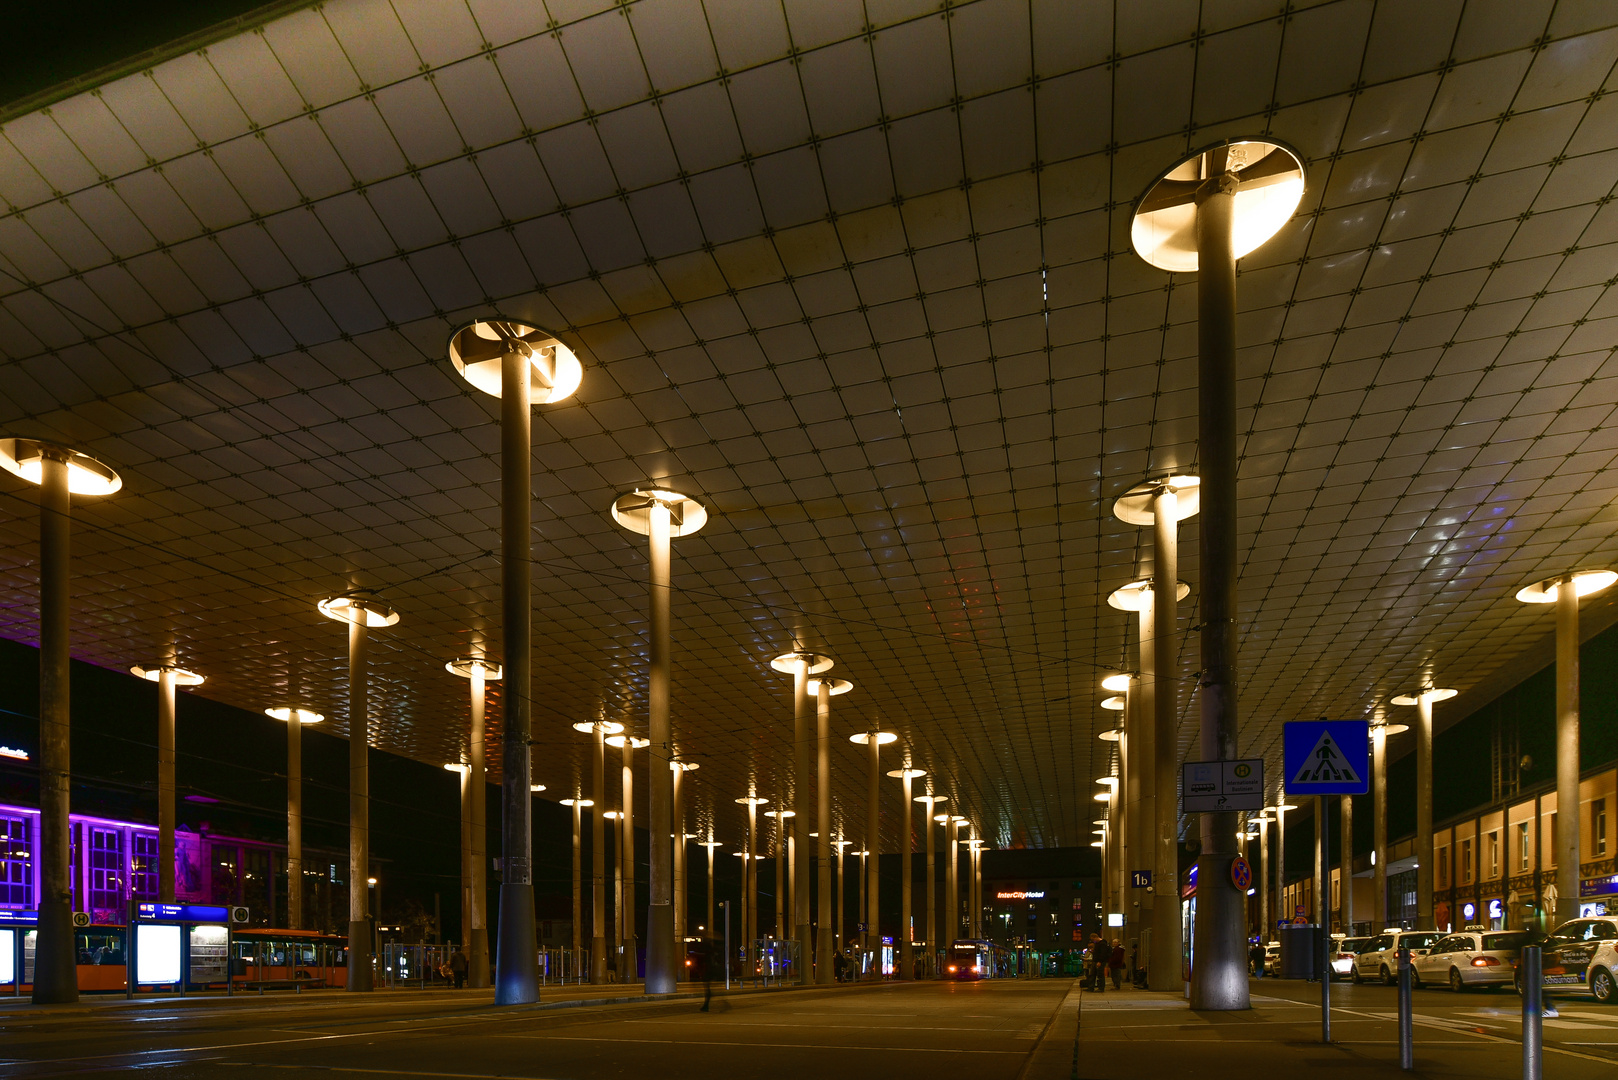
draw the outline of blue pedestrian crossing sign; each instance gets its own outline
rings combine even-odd
[[[1289,795],[1361,794],[1368,790],[1370,745],[1368,721],[1308,721],[1285,723],[1284,728],[1284,792]]]

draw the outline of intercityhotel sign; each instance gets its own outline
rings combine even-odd
[[[1017,890],[1002,890],[995,893],[996,899],[1001,900],[1024,900],[1043,899],[1046,891],[1040,890],[1029,891]]]

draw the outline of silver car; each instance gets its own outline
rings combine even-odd
[[[1439,939],[1426,954],[1412,958],[1412,979],[1415,986],[1447,984],[1455,993],[1470,988],[1512,984],[1521,948],[1536,936],[1532,931],[1514,931],[1471,931],[1452,934]]]
[[[1352,972],[1357,954],[1365,948],[1373,939],[1369,937],[1334,937],[1331,948],[1331,965],[1332,973],[1335,978],[1348,978]]]
[[[1366,944],[1356,957],[1352,970],[1352,980],[1357,983],[1367,979],[1377,979],[1385,985],[1395,985],[1398,977],[1398,953],[1401,948],[1410,950],[1412,959],[1425,953],[1444,935],[1432,930],[1423,931],[1394,929],[1385,931]]]

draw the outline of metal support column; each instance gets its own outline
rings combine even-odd
[[[351,992],[368,992],[373,988],[372,943],[369,879],[368,780],[368,692],[364,655],[368,636],[368,611],[353,607],[348,624],[349,650],[349,816],[350,820],[348,949],[346,989]]]
[[[1387,850],[1386,725],[1374,724],[1371,730],[1372,742],[1373,846],[1372,933],[1378,932],[1388,924],[1386,876]]]
[[[1434,926],[1433,774],[1432,770],[1433,696],[1423,693],[1417,699],[1416,754],[1416,827],[1415,850],[1417,877],[1417,927],[1426,928]]]
[[[159,835],[158,867],[159,902],[171,904],[175,902],[176,752],[176,693],[175,670],[166,663],[158,671],[158,813]],[[294,719],[288,726],[295,729],[299,723]]]
[[[467,775],[466,780],[469,840],[468,859],[469,880],[467,950],[468,969],[467,984],[475,988],[487,988],[491,982],[490,957],[487,926],[487,882],[489,863],[487,848],[487,802],[485,737],[486,671],[482,664],[469,664],[469,718]]]
[[[605,732],[600,722],[591,725],[593,782],[591,884],[592,930],[591,981],[599,986],[606,981],[607,939],[606,899],[606,868],[605,817],[606,803],[605,780]]]
[[[39,606],[40,719],[39,758],[40,808],[38,921],[32,1001],[37,1004],[77,1002],[78,996],[70,847],[69,793],[70,789],[69,626],[70,497],[66,454],[42,447],[40,489]]]
[[[1339,872],[1340,882],[1339,905],[1342,933],[1353,936],[1353,824],[1353,803],[1351,795],[1342,795],[1338,797],[1340,820],[1340,839]]]
[[[650,672],[648,693],[649,715],[649,853],[646,994],[668,994],[677,990],[679,959],[674,942],[673,877],[672,734],[670,720],[670,548],[671,518],[669,506],[655,500],[649,508],[649,544]]]
[[[1556,692],[1556,760],[1557,826],[1553,838],[1556,867],[1556,925],[1579,917],[1580,852],[1580,674],[1579,595],[1572,575],[1567,575],[1558,587],[1555,604]],[[1482,838],[1479,834],[1476,845],[1481,852]]]
[[[531,457],[530,352],[509,347],[501,355],[502,636],[504,677],[506,684],[502,730],[502,852],[495,1004],[529,1004],[538,1000],[537,940],[532,875],[531,721],[532,717]],[[474,789],[474,807],[480,794]]]
[[[815,950],[815,971],[817,984],[833,983],[835,963],[833,957],[837,924],[833,914],[833,874],[831,828],[830,711],[831,682],[823,679],[817,683],[816,706],[816,751],[817,755],[816,800],[817,849],[819,862],[818,893],[819,916]]]

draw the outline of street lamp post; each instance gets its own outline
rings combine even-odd
[[[697,500],[677,492],[655,487],[635,490],[616,499],[611,511],[613,519],[624,528],[649,537],[649,639],[648,734],[651,747],[649,767],[649,891],[645,990],[649,995],[675,992],[682,960],[675,947],[675,919],[673,907],[674,850],[673,837],[673,775],[669,766],[674,756],[670,714],[671,651],[670,622],[671,596],[670,539],[694,534],[707,522],[707,511]]]
[[[886,773],[890,777],[900,779],[902,787],[901,818],[899,829],[901,844],[901,911],[899,945],[899,979],[912,979],[914,974],[913,957],[913,920],[912,913],[913,875],[912,862],[914,839],[912,831],[913,817],[913,780],[926,776],[926,771],[906,767]]]
[[[484,738],[487,681],[501,679],[504,673],[499,665],[478,657],[453,659],[445,665],[446,671],[469,681],[469,722],[466,785],[470,848],[468,852],[469,876],[467,906],[468,926],[463,936],[467,942],[468,985],[478,988],[490,985],[490,962],[486,923],[487,914],[486,789],[485,745]]]
[[[1556,871],[1556,902],[1555,921],[1557,925],[1579,916],[1580,831],[1580,656],[1579,601],[1582,596],[1602,591],[1618,580],[1618,573],[1604,569],[1572,572],[1525,587],[1515,595],[1520,602],[1556,605],[1556,763],[1557,819],[1560,824],[1553,836]]]
[[[0,468],[40,487],[39,602],[40,723],[39,752],[40,815],[38,915],[35,970],[32,999],[36,1003],[70,1003],[78,1000],[77,957],[74,939],[69,804],[71,762],[69,693],[70,535],[71,495],[111,495],[122,486],[118,474],[95,459],[64,447],[28,439],[0,438]]]
[[[560,401],[574,393],[582,377],[582,367],[571,350],[546,331],[506,319],[477,320],[451,335],[447,352],[457,371],[476,388],[501,400],[502,646],[507,685],[502,732],[502,869],[495,1004],[523,1004],[538,1001],[538,953],[532,874],[531,732],[532,728],[531,405]]]
[[[1237,709],[1237,603],[1236,260],[1265,242],[1291,217],[1303,193],[1303,168],[1299,156],[1277,143],[1239,140],[1225,142],[1182,159],[1160,177],[1134,206],[1132,244],[1145,262],[1169,271],[1197,271],[1199,416],[1198,459],[1202,480],[1199,567],[1201,582],[1201,673],[1199,691],[1202,760],[1230,760],[1239,757]],[[1234,855],[1235,815],[1222,812],[1202,814],[1191,1004],[1194,1009],[1229,1010],[1249,1008],[1248,974],[1245,943],[1245,897],[1225,872]],[[1158,988],[1160,961],[1151,964],[1153,987]]]
[[[400,617],[389,605],[361,591],[326,598],[316,605],[322,615],[348,625],[349,702],[348,707],[349,741],[349,915],[346,989],[351,992],[368,992],[373,989],[374,916],[369,880],[369,708],[365,653],[370,629],[395,625]]]
[[[824,673],[834,666],[831,658],[810,652],[796,651],[782,654],[771,661],[773,670],[793,675],[794,808],[797,819],[806,825],[812,821],[819,822],[821,856],[827,851],[829,818],[821,822],[820,817],[828,813],[825,795],[820,795],[820,779],[811,773],[811,761],[817,759],[817,709],[811,703],[811,695],[818,699],[819,695],[810,689],[810,676]],[[806,843],[795,847],[793,865],[793,897],[794,933],[799,943],[800,982],[808,982],[811,959],[816,958],[810,920],[810,846]],[[822,808],[817,815],[815,810],[816,794]]]
[[[267,716],[287,723],[287,823],[288,827],[287,866],[287,908],[289,929],[305,929],[303,909],[304,879],[302,846],[301,763],[301,730],[303,726],[320,723],[325,719],[322,714],[299,707],[272,707],[264,710]]]
[[[872,978],[881,980],[881,945],[879,892],[880,847],[879,834],[880,787],[880,745],[897,741],[897,733],[874,731],[851,734],[850,741],[867,748],[867,848],[870,853],[866,858],[864,867],[868,883],[866,911],[867,925],[866,945],[869,955],[874,957]]]
[[[130,673],[158,685],[158,815],[159,831],[158,870],[159,902],[173,904],[175,899],[176,755],[176,687],[181,686],[196,686],[203,683],[204,677],[163,662],[152,667],[132,666]]]
[[[1417,926],[1425,928],[1434,925],[1434,875],[1432,763],[1433,704],[1456,696],[1458,692],[1453,689],[1423,687],[1391,699],[1391,704],[1403,706],[1416,705],[1418,712],[1416,731],[1416,827],[1415,854],[1417,865]],[[1345,860],[1349,847],[1344,844]]]

